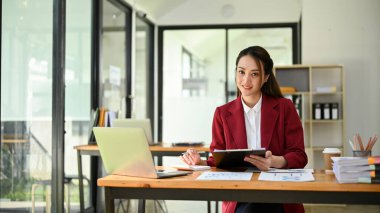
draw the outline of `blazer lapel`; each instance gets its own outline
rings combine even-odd
[[[279,104],[277,100],[271,97],[267,96],[263,94],[262,106],[261,115],[261,141],[262,147],[268,148],[270,146],[270,142],[272,137],[279,114],[278,110],[273,109]]]
[[[231,113],[230,114],[226,116],[227,126],[228,124],[229,131],[232,135],[234,141],[231,141],[231,148],[239,149],[243,149],[247,148],[247,138],[245,125],[243,108],[240,97],[239,97],[229,106],[231,107],[227,110]]]

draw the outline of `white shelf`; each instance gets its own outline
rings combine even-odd
[[[304,130],[305,147],[309,158],[308,168],[323,169],[323,159],[322,150],[326,147],[341,148],[344,156],[345,136],[345,92],[344,71],[342,65],[299,65],[279,66],[274,67],[274,73],[280,85],[286,87],[295,87],[298,92],[290,93],[285,93],[283,95],[302,96],[301,105],[301,109],[297,110],[301,112],[301,120]],[[317,120],[313,119],[313,103],[338,103],[338,120]],[[316,92],[317,87],[334,87],[338,91],[330,92]]]

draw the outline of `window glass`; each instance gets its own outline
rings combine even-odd
[[[38,212],[46,207],[46,199],[50,199],[49,194],[45,194],[43,186],[44,181],[50,182],[51,178],[52,159],[51,155],[52,139],[52,34],[53,7],[51,0],[28,1],[18,1],[4,0],[2,4],[1,71],[1,128],[0,159],[1,163],[0,190],[0,207],[6,212],[12,211],[16,208],[24,208],[29,207],[33,196],[38,202]]]

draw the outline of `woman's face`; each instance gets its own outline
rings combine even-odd
[[[236,72],[236,84],[242,95],[242,96],[247,98],[250,97],[255,98],[259,95],[261,94],[261,88],[264,82],[267,80],[268,76],[267,75],[264,79],[264,74],[259,70],[263,70],[263,68],[259,69],[258,65],[253,57],[252,57],[248,55],[241,57],[240,60],[239,59]]]

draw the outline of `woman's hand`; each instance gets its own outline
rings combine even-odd
[[[205,161],[201,160],[199,153],[196,150],[192,149],[188,149],[184,154],[180,156],[180,159],[184,162],[189,165],[207,165],[207,163]]]
[[[272,152],[270,151],[266,151],[265,156],[265,158],[260,156],[254,155],[250,155],[245,157],[244,160],[245,161],[250,163],[258,168],[259,170],[264,171],[268,171],[271,166],[272,156]]]
[[[255,155],[250,155],[245,157],[244,160],[245,161],[250,163],[255,166],[262,171],[267,171],[271,168],[269,167],[278,168],[283,168],[287,166],[287,162],[285,158],[282,156],[278,156],[272,155],[272,152],[270,151],[266,151],[265,156],[265,157],[266,158]]]

